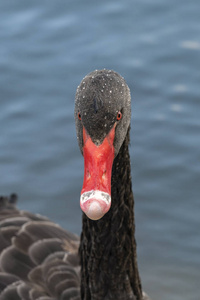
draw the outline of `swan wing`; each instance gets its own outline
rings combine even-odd
[[[80,268],[78,251],[79,245],[79,237],[63,229],[58,225],[50,221],[45,217],[18,210],[15,205],[16,200],[13,196],[9,198],[3,197],[0,198],[0,300],[9,300],[13,299],[20,300],[54,300],[58,299],[69,300],[80,300]]]

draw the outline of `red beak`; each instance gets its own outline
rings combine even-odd
[[[103,217],[105,213],[107,213],[110,208],[111,204],[111,182],[112,166],[114,158],[114,148],[113,144],[115,135],[115,125],[107,135],[100,146],[96,146],[93,142],[83,126],[83,145],[84,167],[84,174],[83,187],[81,192],[80,205],[83,211],[89,218],[93,220],[97,220]]]

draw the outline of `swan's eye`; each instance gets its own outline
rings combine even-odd
[[[119,111],[117,114],[117,121],[119,121],[122,117],[122,113]]]
[[[81,113],[79,111],[78,115],[78,119],[81,120]]]

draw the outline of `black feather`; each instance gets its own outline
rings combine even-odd
[[[0,300],[22,300],[17,291],[18,286],[22,283],[21,282],[17,282],[7,286],[0,295]],[[29,300],[28,298],[27,300]]]
[[[34,263],[39,264],[41,264],[47,256],[54,252],[63,251],[63,242],[60,240],[56,238],[49,238],[51,239],[46,239],[40,240],[36,242],[31,245],[28,251],[29,255]]]
[[[17,281],[19,281],[19,277],[16,276],[11,274],[0,272],[0,294],[2,290],[4,290],[5,287]]]
[[[30,271],[35,267],[35,265],[28,256],[24,254],[18,250],[13,246],[10,246],[3,251],[0,258],[0,266],[3,271],[9,273],[11,273],[23,279],[23,280],[27,280],[27,276]]]

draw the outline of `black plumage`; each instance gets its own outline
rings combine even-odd
[[[33,215],[24,211],[19,211],[11,201],[12,198],[1,197],[0,202],[0,230],[0,243],[1,247],[0,264],[0,299],[7,299],[5,300],[17,299],[80,299],[80,270],[78,253],[79,241],[78,237],[64,230],[56,224],[39,215]],[[10,218],[5,218],[7,214]]]

